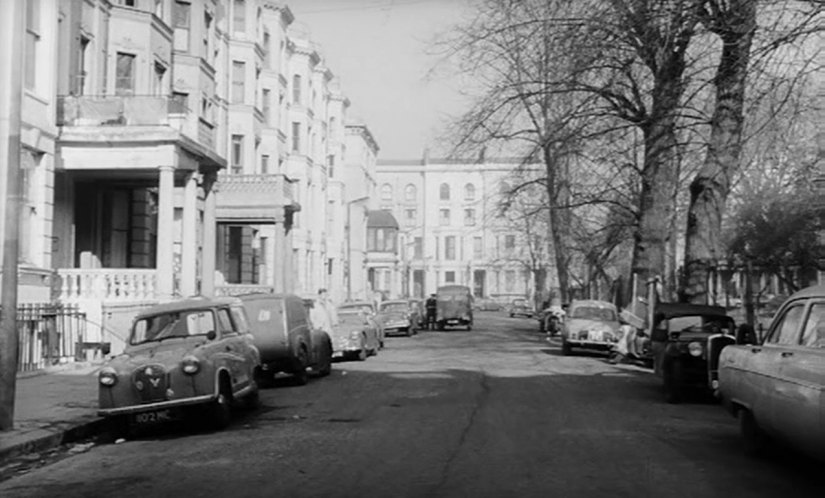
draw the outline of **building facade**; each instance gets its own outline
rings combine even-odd
[[[499,205],[517,168],[525,169],[519,161],[431,159],[425,156],[422,160],[380,160],[377,166],[377,208],[393,213],[399,224],[398,260],[393,277],[398,283],[398,296],[425,297],[442,285],[455,284],[469,286],[476,297],[489,297],[505,302],[517,297],[532,297],[536,291],[532,269],[538,264],[546,269],[552,264],[548,257],[541,261],[532,261],[527,248],[530,242],[523,229],[500,214]]]
[[[259,290],[311,294],[328,287],[338,301],[346,298],[345,274],[351,250],[362,250],[361,242],[349,243],[353,233],[366,238],[366,216],[350,218],[343,206],[355,206],[353,192],[374,192],[374,175],[349,176],[348,166],[358,164],[359,171],[374,169],[377,146],[370,136],[369,154],[348,158],[351,138],[346,124],[349,102],[315,46],[304,33],[290,30],[294,17],[284,4],[265,0],[26,0],[22,96],[20,262],[18,302],[78,305],[89,321],[84,343],[110,343],[113,353],[123,348],[129,322],[136,312],[159,302],[197,295],[231,294]],[[360,288],[367,275],[349,278]]]

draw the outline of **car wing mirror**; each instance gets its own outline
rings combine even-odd
[[[749,345],[756,344],[757,340],[756,333],[753,327],[746,323],[742,323],[736,330],[735,337],[736,344]]]
[[[216,331],[214,330],[210,330],[206,335],[207,339],[211,341],[215,339],[216,339],[217,335]]]

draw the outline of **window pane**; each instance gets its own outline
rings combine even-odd
[[[173,27],[177,28],[188,29],[190,25],[190,20],[191,4],[178,1],[177,0],[173,6]]]
[[[233,61],[232,84],[232,103],[243,103],[245,96],[245,63],[241,61]]]
[[[131,54],[117,53],[116,60],[116,95],[132,95],[134,92],[134,64],[135,56]]]
[[[233,28],[235,32],[244,32],[246,29],[246,6],[244,0],[234,0],[233,13]]]
[[[825,347],[825,303],[814,303],[811,307],[802,338],[802,345],[809,347]]]
[[[769,338],[767,343],[786,345],[797,344],[798,334],[802,318],[802,313],[804,309],[804,305],[800,304],[790,308],[785,312]]]
[[[440,185],[440,200],[449,200],[450,198],[450,189],[448,184],[444,183]]]

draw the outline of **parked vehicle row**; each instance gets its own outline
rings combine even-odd
[[[795,293],[780,307],[767,331],[761,337],[745,324],[737,326],[724,307],[673,303],[657,303],[644,327],[638,329],[624,323],[611,303],[595,301],[572,301],[564,314],[551,313],[561,324],[562,353],[569,356],[574,350],[583,349],[630,356],[643,364],[650,365],[661,380],[665,402],[679,403],[689,391],[716,395],[738,420],[745,448],[749,453],[759,453],[771,438],[792,445],[817,458],[825,458],[825,286],[815,286]],[[549,333],[547,317],[551,315],[548,309],[539,323],[540,331]]]

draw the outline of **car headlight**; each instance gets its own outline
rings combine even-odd
[[[181,369],[185,374],[192,375],[196,374],[200,368],[200,362],[196,357],[192,356],[184,357],[181,363]]]
[[[703,351],[703,347],[701,343],[696,341],[688,343],[688,351],[691,356],[698,357],[702,355]]]
[[[110,387],[116,384],[117,380],[117,373],[113,368],[109,367],[105,367],[99,372],[98,377],[99,383],[104,386]]]

